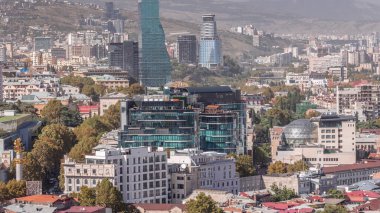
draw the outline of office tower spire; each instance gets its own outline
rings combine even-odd
[[[160,87],[171,81],[171,73],[172,69],[169,57],[166,49],[165,40],[165,36],[163,28],[160,22],[159,11],[159,0],[139,0],[140,31],[139,41],[140,57],[140,81],[144,86],[151,87]]]

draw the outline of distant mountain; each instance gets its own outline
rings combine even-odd
[[[276,32],[340,32],[371,31],[376,30],[380,31],[380,0],[161,0],[161,7],[162,15],[166,17],[196,23],[200,23],[200,15],[206,13],[216,13],[219,25],[227,27],[228,26],[247,24],[252,23],[264,29]],[[135,11],[137,10],[137,0],[114,0],[116,6],[125,9]],[[74,1],[100,3],[111,0],[71,0]]]

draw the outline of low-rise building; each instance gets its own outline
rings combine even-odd
[[[107,111],[110,106],[115,105],[119,102],[123,100],[126,100],[128,96],[124,94],[120,93],[109,93],[111,94],[107,94],[104,96],[100,97],[100,115],[102,116]]]

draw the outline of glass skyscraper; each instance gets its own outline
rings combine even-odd
[[[165,43],[165,34],[162,26],[160,22],[159,11],[159,0],[139,0],[140,31],[139,39],[140,57],[140,83],[145,86],[150,87],[160,87],[171,81],[171,73],[172,69],[171,64]]]
[[[222,65],[222,51],[221,53],[222,44],[217,32],[217,27],[215,19],[215,15],[203,15],[202,18],[203,21],[201,29],[201,33],[199,51],[199,64],[201,67],[205,67],[209,69],[216,69]]]

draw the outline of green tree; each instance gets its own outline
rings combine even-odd
[[[287,171],[288,173],[292,173],[296,172],[305,171],[309,169],[309,168],[308,164],[304,161],[302,160],[298,160],[300,161],[297,161],[293,164],[289,164],[287,167]]]
[[[94,188],[90,188],[86,186],[82,186],[78,195],[80,206],[95,206],[96,204],[96,189]]]
[[[2,182],[0,182],[0,204],[3,203],[9,199],[9,194],[8,189],[6,184]]]
[[[111,129],[116,129],[120,128],[121,123],[120,122],[120,103],[119,101],[116,105],[112,105],[110,106],[102,117],[103,122],[109,125]]]
[[[329,197],[337,199],[344,199],[345,197],[342,191],[334,189],[330,189],[327,193]]]
[[[265,149],[266,144],[262,145],[258,145],[254,144],[253,149],[253,162],[255,166],[258,166],[263,167],[267,165],[270,161],[270,149],[269,151]]]
[[[203,193],[199,193],[195,199],[192,199],[186,202],[186,211],[189,213],[223,213],[223,210],[216,205],[218,204],[214,201],[212,199],[210,196],[206,196],[206,194],[202,192]]]
[[[62,111],[63,106],[59,100],[50,100],[47,105],[42,109],[41,114],[42,118],[48,123],[59,123],[61,122],[60,118],[61,114],[61,109]]]
[[[65,153],[69,152],[76,142],[76,138],[74,133],[67,127],[61,124],[50,124],[52,125],[45,126],[42,130],[41,134],[39,136],[40,139],[44,138],[48,138],[53,140],[56,145],[58,145],[59,149],[64,153]],[[62,155],[61,153],[60,156]]]
[[[316,213],[346,213],[350,212],[343,206],[339,205],[326,205],[323,211],[319,211]]]
[[[99,205],[104,207],[113,208],[111,209],[115,212],[119,212],[124,208],[124,204],[122,202],[122,195],[120,191],[115,187],[112,184],[108,179],[104,179],[96,185],[96,205]]]
[[[145,88],[139,84],[135,83],[136,84],[133,84],[129,86],[127,92],[128,90],[127,94],[131,97],[133,97],[135,95],[144,94],[145,92]]]
[[[6,187],[9,195],[9,199],[15,198],[22,197],[26,195],[26,182],[24,181],[18,181],[14,179],[12,180],[11,180],[7,183]]]
[[[242,177],[253,176],[255,173],[255,169],[253,165],[253,160],[251,156],[247,155],[237,155],[239,156],[233,155],[236,160],[236,170],[239,174],[241,178]]]
[[[83,121],[83,119],[77,109],[74,110],[64,106],[64,107],[61,108],[60,115],[60,122],[66,126],[71,127],[76,127],[80,125]]]
[[[277,202],[289,200],[298,197],[294,190],[292,189],[290,189],[285,186],[282,188],[278,187],[276,184],[272,184],[271,187],[271,200],[275,202]]]
[[[287,173],[287,168],[286,164],[280,161],[276,161],[276,162],[269,165],[268,169],[268,173],[269,175],[274,174],[282,174]]]

